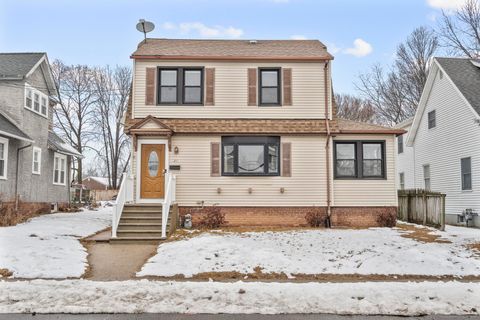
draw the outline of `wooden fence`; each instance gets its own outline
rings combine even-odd
[[[445,199],[446,195],[438,192],[433,192],[428,190],[418,189],[411,189],[407,190],[398,190],[398,220],[434,227],[444,231],[445,225]]]
[[[94,199],[96,202],[101,201],[105,201],[112,200],[112,198],[118,194],[118,190],[92,190],[93,196],[94,194]]]

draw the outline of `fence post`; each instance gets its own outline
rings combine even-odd
[[[441,207],[442,205],[441,215],[440,220],[441,218],[441,231],[445,231],[445,199],[446,195],[444,193],[441,198]]]
[[[424,191],[422,192],[423,204],[423,225],[427,225],[427,211],[428,201],[426,193],[426,191]]]

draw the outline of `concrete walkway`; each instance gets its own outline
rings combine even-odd
[[[86,239],[82,241],[88,252],[88,258],[89,268],[84,277],[86,279],[100,281],[104,281],[125,280],[134,279],[136,274],[150,257],[156,253],[157,244],[123,244],[119,243],[111,244],[107,241],[110,239],[110,230],[106,230]]]

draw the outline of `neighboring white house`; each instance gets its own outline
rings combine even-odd
[[[461,214],[466,209],[472,209],[480,214],[480,62],[465,58],[434,58],[424,90],[413,122],[407,121],[397,126],[409,132],[397,138],[398,153],[397,158],[397,178],[399,188],[424,188],[446,193],[446,207],[447,221],[453,222],[457,220],[455,216]],[[403,138],[403,152],[400,151]]]

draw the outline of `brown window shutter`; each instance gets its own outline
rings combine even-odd
[[[216,142],[212,142],[211,145],[211,176],[220,176],[220,143]]]
[[[283,70],[283,96],[284,102],[283,100],[283,105],[287,106],[291,106],[292,104],[292,69],[290,68],[286,68],[284,69]]]
[[[206,80],[205,78],[206,86],[206,92],[205,105],[209,106],[214,105],[214,95],[215,75],[215,69],[213,68],[206,68],[205,71]]]
[[[155,105],[155,100],[156,72],[156,68],[147,68],[146,71],[146,81],[145,100],[145,104],[148,105]]]
[[[291,143],[282,143],[282,170],[281,175],[285,177],[290,177],[291,175]]]
[[[248,106],[256,106],[257,104],[257,69],[255,68],[249,68],[248,71]]]

